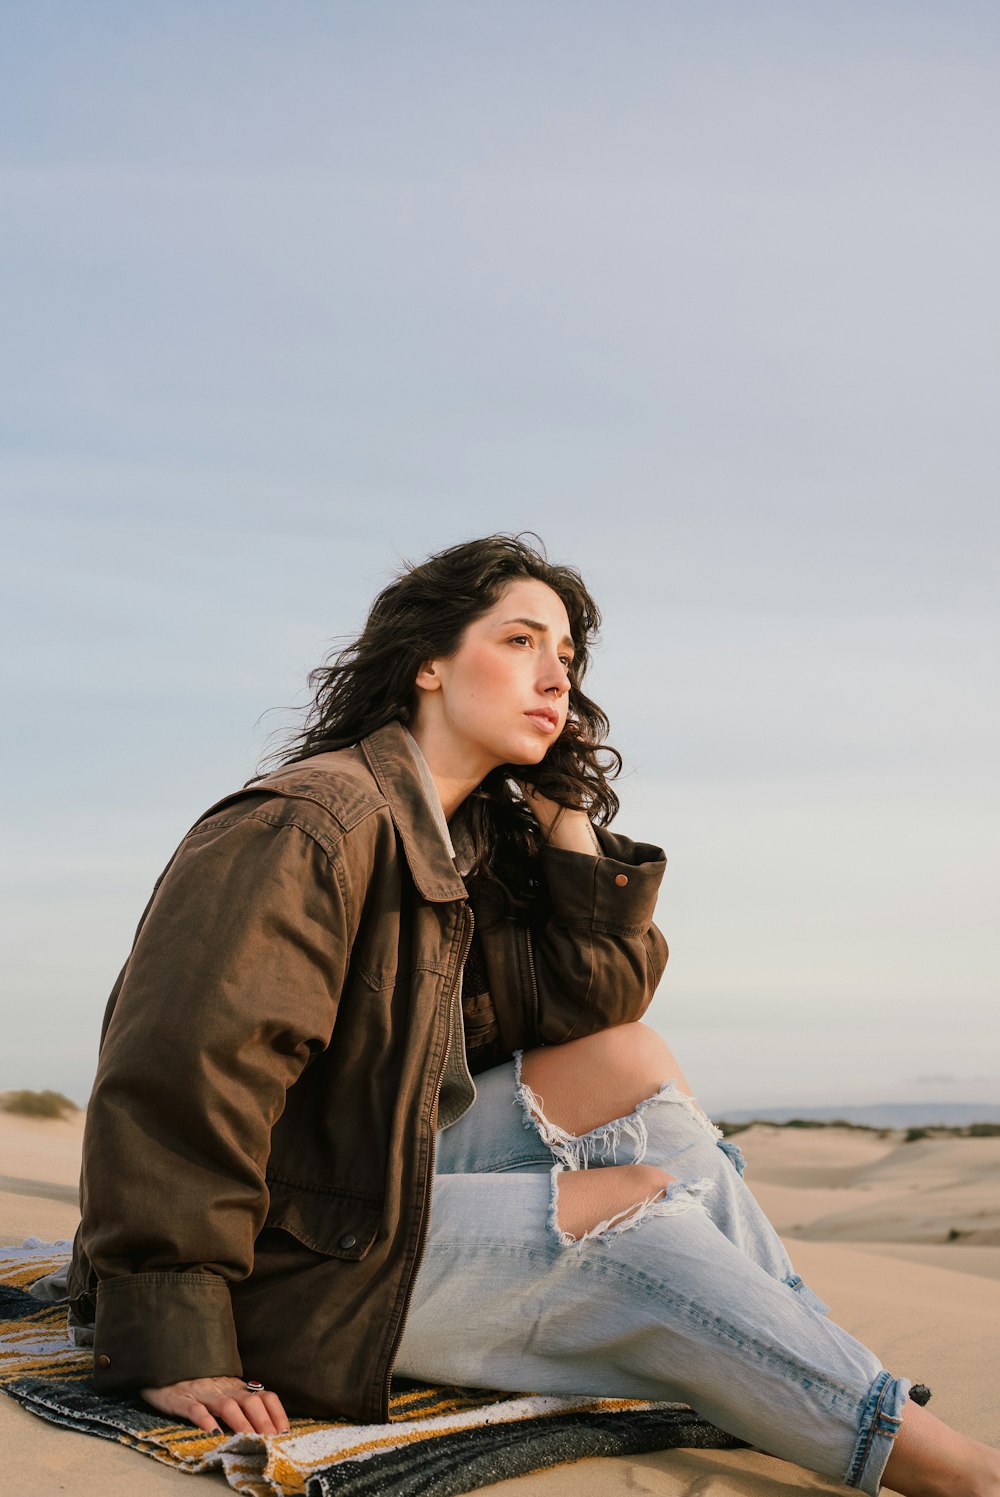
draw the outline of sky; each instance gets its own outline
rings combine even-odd
[[[589,690],[608,710],[625,763],[618,830],[665,846],[670,860],[657,915],[673,954],[648,1019],[670,1040],[709,1108],[942,1098],[1000,1102],[998,995],[998,498],[1000,11],[986,3],[591,0],[113,4],[32,3],[0,18],[0,495],[2,499],[3,1017],[0,1087],[55,1087],[84,1102],[94,1073],[101,1013],[156,875],[199,812],[248,777],[306,702],[305,678],[401,564],[471,535],[530,530],[584,574],[605,616]]]

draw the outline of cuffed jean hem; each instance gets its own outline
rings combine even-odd
[[[895,1378],[886,1370],[875,1379],[861,1417],[858,1443],[850,1466],[844,1480],[847,1485],[876,1497],[881,1489],[881,1481],[895,1438],[899,1431],[911,1384],[908,1378]]]

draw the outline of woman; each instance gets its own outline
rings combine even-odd
[[[606,830],[618,805],[608,778],[621,761],[603,742],[607,720],[581,690],[599,614],[579,576],[516,539],[495,536],[451,548],[403,574],[376,599],[361,638],[321,672],[310,720],[281,767],[214,806],[187,835],[157,884],[108,1007],[85,1144],[81,1223],[71,1271],[72,1320],[93,1336],[98,1387],[139,1391],[154,1408],[204,1427],[275,1433],[292,1413],[383,1421],[391,1374],[511,1389],[681,1399],[748,1442],[874,1494],[882,1480],[905,1494],[1000,1491],[998,1454],[949,1430],[907,1398],[909,1384],[827,1319],[742,1182],[738,1151],[720,1143],[661,1039],[640,1023],[668,954],[651,918],[664,855]]]

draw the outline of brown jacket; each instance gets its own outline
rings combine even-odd
[[[82,1207],[70,1283],[76,1317],[95,1328],[95,1381],[100,1389],[131,1389],[205,1375],[259,1376],[296,1412],[384,1422],[390,1373],[424,1239],[433,1174],[436,1109],[453,1004],[473,924],[468,893],[441,841],[402,730],[393,722],[354,748],[301,761],[218,803],[188,833],[158,882],[108,1007],[85,1140]],[[601,830],[602,858],[548,848],[541,857],[552,913],[540,930],[509,919],[480,922],[481,950],[504,1050],[557,1043],[641,1016],[666,961],[666,944],[650,920],[664,864],[662,851]]]

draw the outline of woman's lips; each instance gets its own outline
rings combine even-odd
[[[543,711],[532,711],[525,714],[540,730],[547,734],[555,734],[558,724],[558,718],[553,714]]]

